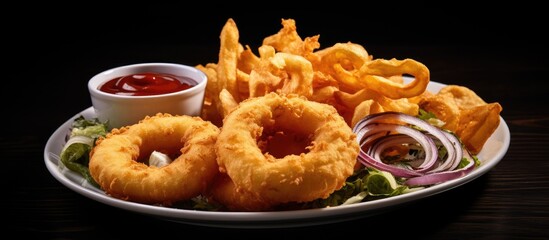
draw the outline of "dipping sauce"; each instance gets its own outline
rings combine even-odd
[[[175,92],[187,89],[193,86],[192,84],[183,77],[176,76],[168,74],[151,72],[144,72],[115,78],[108,81],[99,86],[99,90],[107,93],[131,96],[138,96],[157,95]]]

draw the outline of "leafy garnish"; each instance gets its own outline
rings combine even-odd
[[[98,185],[90,175],[88,166],[89,162],[89,154],[95,143],[98,138],[107,134],[108,130],[107,123],[101,123],[97,118],[87,119],[82,116],[78,116],[71,125],[71,131],[68,140],[62,150],[60,156],[61,161],[67,168],[80,174],[90,183],[98,188]]]
[[[351,176],[347,180],[344,186],[340,189],[331,194],[327,199],[319,199],[305,204],[302,208],[319,208],[337,206],[345,204],[350,204],[388,197],[402,194],[408,191],[409,187],[401,184],[389,173],[370,168],[360,168]]]
[[[421,119],[426,121],[427,120],[432,118],[436,118],[436,115],[434,113],[426,111],[426,110],[420,108],[417,117]]]

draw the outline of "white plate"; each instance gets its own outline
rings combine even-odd
[[[108,196],[101,190],[90,185],[78,174],[67,169],[59,162],[58,157],[65,142],[65,138],[73,121],[77,116],[82,115],[87,118],[95,117],[93,108],[89,107],[68,120],[56,130],[47,142],[44,152],[45,164],[50,173],[65,186],[82,195],[108,205],[134,212],[154,216],[167,220],[196,225],[241,228],[267,228],[290,227],[317,225],[345,221],[379,214],[383,210],[446,191],[472,181],[492,169],[503,157],[507,152],[510,142],[510,133],[506,122],[501,118],[500,125],[486,143],[483,149],[478,155],[483,164],[466,176],[413,192],[388,198],[349,205],[320,209],[298,210],[271,212],[217,212],[177,209],[136,203],[121,200]],[[438,92],[445,84],[430,81],[428,89],[433,92]]]

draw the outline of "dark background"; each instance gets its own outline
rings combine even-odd
[[[363,234],[364,238],[413,236],[428,239],[531,239],[549,237],[547,197],[549,198],[547,152],[549,110],[546,106],[548,58],[546,12],[542,6],[525,1],[483,6],[465,3],[416,1],[408,3],[389,2],[385,4],[365,2],[357,3],[338,1],[326,4],[316,3],[305,9],[289,8],[297,2],[231,3],[194,2],[195,6],[186,6],[182,3],[170,4],[133,3],[124,7],[90,2],[59,5],[47,3],[5,8],[1,19],[3,46],[2,110],[4,127],[0,143],[4,165],[1,169],[3,196],[1,204],[8,232],[44,239],[122,239],[135,235],[156,235],[160,232],[176,237],[203,236],[222,233],[228,236],[277,238],[301,235],[337,238]],[[497,167],[482,177],[462,187],[378,217],[325,226],[267,231],[258,230],[248,231],[196,227],[173,223],[131,213],[95,202],[68,189],[54,179],[44,166],[43,151],[48,138],[61,124],[91,105],[86,83],[93,75],[106,69],[127,64],[147,62],[171,62],[193,65],[217,62],[220,31],[228,18],[234,18],[240,33],[240,41],[256,50],[264,38],[280,31],[282,18],[296,19],[297,30],[302,38],[319,34],[321,48],[348,41],[361,44],[375,58],[411,58],[423,63],[431,70],[431,81],[468,86],[487,102],[499,102],[503,107],[502,117],[508,122],[513,140],[508,153]]]
[[[217,5],[213,3],[200,3],[195,7],[186,7],[179,4],[132,4],[132,10],[111,5],[53,6],[36,6],[31,9],[15,9],[14,17],[3,16],[5,47],[5,89],[15,93],[23,93],[33,109],[16,104],[6,104],[11,115],[29,117],[49,116],[36,123],[54,125],[91,105],[86,87],[87,80],[100,71],[121,65],[144,62],[174,62],[192,65],[217,62],[220,32],[228,17],[235,20],[240,33],[240,42],[249,45],[256,51],[264,37],[277,33],[281,27],[281,18],[292,18],[296,20],[297,30],[302,38],[319,34],[320,48],[328,47],[336,43],[349,41],[361,44],[376,58],[412,58],[424,63],[432,70],[432,80],[446,83],[459,82],[451,74],[466,64],[473,64],[481,69],[486,62],[511,61],[501,64],[511,64],[515,61],[530,61],[535,65],[547,63],[547,39],[543,8],[536,6],[508,4],[483,7],[476,4],[429,3],[425,2],[376,4],[364,2],[364,6],[348,3],[322,7],[316,4],[309,9],[287,9],[284,4],[261,6],[239,3]],[[500,81],[498,75],[505,74],[506,67],[502,65],[497,69],[487,69],[480,75],[470,76],[475,84],[491,84]],[[516,91],[541,91],[534,86],[542,81],[524,74],[526,87]],[[498,96],[497,83],[493,92],[481,93],[488,101],[506,101]],[[64,116],[52,116],[47,112],[54,107],[66,108]],[[35,131],[34,128],[9,128],[14,131]],[[476,56],[485,53],[491,54],[491,59],[482,59]],[[17,118],[6,118],[11,126],[18,122]],[[251,10],[231,10],[245,7]],[[53,130],[40,126],[45,132]],[[81,104],[65,104],[74,101]]]

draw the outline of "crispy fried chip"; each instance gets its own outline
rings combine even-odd
[[[461,111],[459,123],[459,127],[456,133],[462,140],[468,149],[474,154],[479,153],[485,143],[497,128],[500,122],[500,113],[503,109],[499,103],[491,103],[489,104],[481,105],[465,109]]]
[[[473,91],[467,87],[455,85],[448,85],[441,89],[438,94],[441,95],[447,95],[454,100],[460,109],[463,109],[477,106],[486,105],[487,103],[482,99]]]
[[[449,85],[442,88],[437,94],[431,95],[426,95],[420,100],[419,104],[421,108],[433,113],[441,120],[445,122],[444,128],[454,132],[459,136],[464,144],[472,153],[477,154],[482,148],[485,143],[499,125],[502,108],[499,103],[492,103],[488,104],[469,88],[455,85]]]

